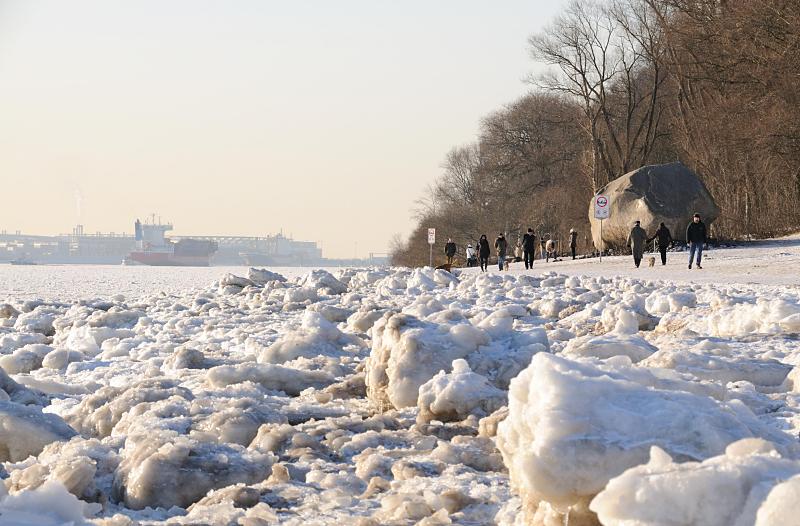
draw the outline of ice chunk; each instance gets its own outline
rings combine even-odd
[[[757,514],[765,519],[776,512],[784,514],[793,508],[793,519],[788,522],[779,521],[765,523],[772,525],[792,524],[796,515],[795,500],[777,501],[777,497],[763,512],[758,508],[776,484],[800,473],[800,462],[781,458],[768,443],[755,439],[747,439],[730,445],[724,454],[699,462],[674,463],[668,454],[656,446],[652,448],[649,463],[631,468],[609,482],[605,489],[592,500],[590,508],[596,512],[602,524],[611,526],[668,524],[692,526],[742,526],[755,524]],[[786,491],[782,488],[777,495]]]
[[[193,396],[190,390],[178,386],[176,382],[163,379],[148,379],[128,386],[118,387],[110,386],[104,387],[86,397],[78,404],[65,413],[65,419],[82,434],[101,438],[111,435],[113,429],[126,413],[140,405],[140,411],[149,404],[172,397],[176,397],[191,400]]]
[[[454,437],[451,441],[441,440],[430,456],[434,459],[456,466],[467,466],[478,471],[486,472],[491,471],[504,471],[505,467],[502,461],[502,457],[491,439],[484,437],[461,436]]]
[[[323,318],[329,322],[334,323],[344,322],[352,314],[352,310],[338,306],[325,304],[320,302],[312,305],[306,310],[319,313]]]
[[[657,352],[648,358],[640,364],[649,367],[662,367],[690,374],[699,379],[711,380],[724,384],[745,380],[755,385],[766,386],[779,386],[785,381],[793,366],[769,359],[760,360],[738,357],[738,359],[730,356],[730,351],[725,351],[717,355],[709,350],[688,351],[668,349]]]
[[[344,334],[332,323],[316,312],[306,310],[304,314],[301,329],[287,333],[270,346],[262,350],[258,356],[258,362],[266,364],[281,364],[300,357],[311,358],[322,355],[335,356],[341,355],[345,346],[352,345],[364,346],[361,340],[353,336]]]
[[[36,333],[12,333],[0,335],[0,354],[5,354],[10,353],[19,348],[32,344],[44,344],[49,340],[44,334]]]
[[[180,347],[173,352],[165,361],[163,367],[164,370],[174,372],[183,369],[200,369],[204,368],[206,361],[205,356],[201,351],[185,347]]]
[[[9,400],[21,404],[46,404],[47,400],[42,394],[31,390],[13,380],[1,367],[0,370],[0,400],[5,401]]]
[[[371,353],[366,366],[366,381],[368,396],[373,402],[384,406],[388,404],[396,408],[416,406],[419,388],[441,370],[449,371],[453,360],[465,357],[476,350],[479,342],[489,340],[483,332],[468,325],[455,325],[444,331],[437,325],[403,314],[387,314],[373,326],[373,340]]]
[[[28,373],[42,367],[43,359],[53,348],[43,344],[30,344],[15,350],[11,355],[5,355],[0,357],[0,368],[4,369],[8,374],[13,374]]]
[[[697,297],[695,293],[690,291],[672,292],[662,289],[657,289],[648,296],[645,301],[646,310],[652,314],[665,314],[671,312],[678,312],[684,309],[694,309],[697,305]]]
[[[139,319],[146,314],[142,311],[137,309],[129,310],[118,307],[113,307],[107,311],[95,311],[87,320],[89,327],[106,327],[116,329],[131,329],[135,327]]]
[[[244,288],[251,287],[259,287],[256,283],[250,279],[235,275],[231,273],[227,273],[219,280],[219,292],[225,294],[240,294]]]
[[[267,389],[285,392],[289,396],[297,396],[302,391],[310,387],[321,389],[334,382],[334,377],[324,371],[303,370],[274,364],[242,364],[234,366],[220,366],[210,369],[207,376],[209,383],[217,388],[248,381],[260,384]]]
[[[244,449],[240,446],[222,445],[198,441],[186,436],[177,436],[170,432],[156,432],[128,438],[122,453],[123,459],[115,474],[113,490],[115,499],[123,500],[129,508],[141,509],[147,506],[168,508],[178,506],[185,508],[201,499],[208,491],[239,483],[249,484],[264,480],[269,476],[274,459],[272,455]]]
[[[69,331],[64,346],[68,349],[79,352],[85,355],[94,356],[100,352],[100,347],[104,341],[113,338],[123,339],[135,336],[134,330],[126,328],[117,328],[105,326],[94,326],[87,324],[82,325],[73,325]],[[121,319],[113,320],[106,320],[110,323],[126,324],[127,317],[121,317]],[[131,320],[134,325],[141,316],[141,312],[135,321]],[[102,313],[107,316],[110,313]]]
[[[707,320],[709,333],[716,336],[745,336],[752,333],[762,333],[775,334],[800,332],[800,304],[796,301],[791,301],[783,298],[775,299],[769,299],[762,296],[757,298],[755,303],[741,303],[723,307],[711,313]]]
[[[347,322],[347,326],[353,331],[361,333],[365,333],[372,328],[376,321],[382,317],[386,311],[382,309],[379,309],[374,306],[368,306],[357,311],[348,317]]]
[[[244,446],[249,445],[256,436],[259,429],[263,424],[274,423],[286,423],[286,417],[261,401],[250,398],[237,398],[226,403],[220,408],[212,406],[207,409],[211,412],[206,419],[195,425],[195,428],[202,431],[219,442],[238,444]],[[199,407],[194,409],[199,413]]]
[[[347,292],[347,285],[338,280],[328,271],[322,269],[318,269],[312,271],[303,277],[299,282],[299,286],[310,288],[318,291],[318,293],[325,295],[337,295]]]
[[[796,475],[791,478],[773,487],[768,496],[757,512],[755,526],[772,526],[776,525],[797,526],[800,522],[796,507],[796,503],[800,502],[800,475]]]
[[[70,363],[83,361],[85,357],[82,352],[79,351],[62,348],[52,350],[43,358],[42,365],[43,367],[53,369],[65,369]]]
[[[91,517],[100,512],[102,508],[99,504],[89,504],[81,501],[67,491],[62,484],[56,481],[49,481],[35,490],[28,490],[15,494],[7,496],[0,501],[0,523],[10,526],[91,526],[86,518]]]
[[[38,333],[50,336],[55,333],[53,323],[55,320],[55,316],[48,307],[41,306],[32,311],[21,314],[17,317],[14,326],[15,330],[21,332]]]
[[[117,455],[107,446],[103,445],[96,439],[87,440],[80,437],[73,437],[69,442],[54,442],[46,446],[35,461],[23,463],[14,467],[7,482],[9,489],[13,492],[35,489],[50,480],[55,480],[61,483],[69,492],[85,501],[103,501],[109,497],[96,485],[96,481],[111,476],[118,463]]]
[[[263,285],[269,282],[277,281],[278,282],[286,282],[287,280],[284,276],[278,273],[272,272],[266,269],[249,268],[248,273],[248,279],[257,284]]]
[[[286,305],[301,303],[310,303],[318,301],[319,297],[315,288],[309,287],[294,287],[286,290],[283,294],[283,301]],[[302,309],[302,306],[298,307]]]
[[[58,416],[50,413],[43,413],[38,406],[25,406],[12,402],[0,401],[0,461],[17,461],[25,459],[30,455],[38,455],[46,445],[52,442],[66,440],[78,434]]]
[[[564,356],[573,357],[591,357],[605,359],[621,355],[627,356],[634,363],[646,359],[659,349],[635,334],[621,334],[614,331],[601,336],[586,336],[574,338],[569,341],[562,352]]]
[[[20,315],[20,313],[13,305],[6,303],[2,303],[0,306],[0,319],[7,319],[14,318]]]
[[[490,384],[486,378],[471,371],[466,361],[462,359],[457,359],[452,362],[452,373],[446,375],[443,370],[420,387],[418,403],[420,411],[417,421],[426,422],[431,420],[448,421],[462,420],[472,413],[481,416],[487,416],[506,404],[506,393]]]
[[[669,391],[659,387],[660,380],[646,371],[570,360],[544,353],[534,355],[530,366],[511,382],[509,397],[509,417],[500,424],[497,439],[498,446],[508,467],[512,483],[519,491],[528,514],[533,514],[541,502],[548,502],[564,512],[571,506],[583,506],[613,478],[629,468],[647,461],[650,447],[656,445],[682,461],[703,459],[722,453],[727,445],[742,438],[761,437],[771,440],[782,450],[795,451],[798,447],[790,437],[762,423],[742,404],[735,400],[727,403],[682,391]]]

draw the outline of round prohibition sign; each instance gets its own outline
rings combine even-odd
[[[598,196],[596,200],[596,205],[601,208],[602,208],[606,207],[608,203],[608,199],[604,196]]]

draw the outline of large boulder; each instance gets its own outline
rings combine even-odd
[[[600,233],[600,221],[594,218],[594,203],[590,204],[589,215],[595,247],[623,247],[634,222],[638,220],[649,235],[653,235],[661,222],[666,224],[675,240],[684,240],[686,228],[694,213],[699,213],[708,227],[719,216],[719,209],[710,193],[700,178],[691,170],[680,162],[666,164],[645,166],[621,176],[600,189],[598,193],[608,196],[611,216],[603,222],[602,245]]]

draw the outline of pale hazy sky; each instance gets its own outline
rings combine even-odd
[[[0,0],[0,228],[42,234],[67,232],[80,221],[88,231],[131,232],[134,219],[154,212],[174,222],[176,234],[223,234],[264,235],[282,230],[298,239],[319,241],[327,257],[348,257],[386,251],[391,235],[411,231],[410,208],[425,186],[435,179],[448,149],[475,139],[481,117],[522,95],[528,89],[522,79],[536,67],[528,56],[527,37],[548,22],[564,2],[540,0],[298,0],[294,1],[244,0]]]

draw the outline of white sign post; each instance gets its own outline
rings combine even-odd
[[[594,197],[594,218],[600,220],[600,238],[601,242],[600,253],[600,262],[602,262],[602,253],[604,249],[603,232],[603,220],[610,218],[610,209],[609,200],[607,196],[599,194]]]
[[[435,243],[435,228],[428,228],[428,233],[429,255],[429,265],[431,268],[433,267],[432,262],[432,248]]]

